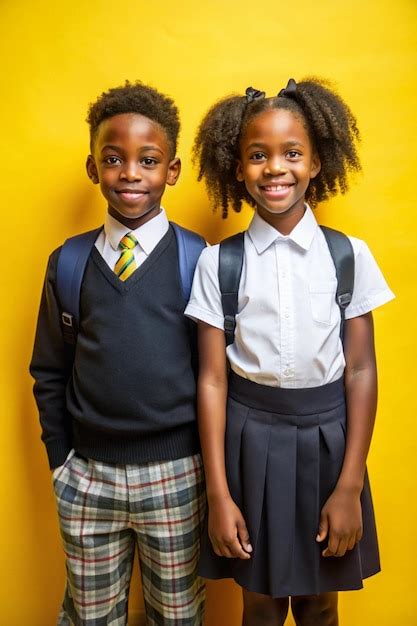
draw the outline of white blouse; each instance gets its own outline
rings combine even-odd
[[[290,388],[315,387],[335,381],[343,375],[345,363],[340,337],[340,311],[335,299],[337,283],[335,269],[324,235],[318,225],[311,209],[307,206],[304,216],[289,235],[284,236],[255,213],[244,239],[245,254],[239,291],[234,343],[226,349],[232,369],[239,375],[260,384]],[[219,244],[203,250],[196,268],[191,295],[185,314],[196,321],[200,320],[223,330],[223,315],[218,277]],[[346,319],[362,315],[387,302],[394,297],[367,245],[359,239],[349,236],[355,255],[355,282],[352,300],[346,311]]]

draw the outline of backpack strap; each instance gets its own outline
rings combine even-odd
[[[219,283],[221,294],[224,317],[224,327],[227,346],[233,344],[236,324],[236,316],[238,308],[238,292],[243,263],[244,251],[244,233],[240,233],[221,241],[219,255]],[[336,271],[337,282],[336,301],[339,307],[341,316],[340,336],[343,343],[344,334],[345,310],[352,299],[354,284],[354,254],[351,242],[347,236],[339,231],[321,225],[322,231],[325,237]]]
[[[180,275],[182,290],[185,303],[187,303],[190,296],[192,283],[196,265],[199,257],[202,251],[206,246],[205,240],[199,235],[172,222],[170,222],[173,228],[177,242]]]
[[[65,343],[74,345],[79,325],[80,293],[81,285],[87,262],[94,244],[103,227],[69,238],[64,242],[59,255],[57,267],[57,291],[58,297],[61,307],[61,320],[64,339]]]
[[[354,253],[352,245],[348,237],[339,231],[324,226],[320,226],[326,240],[336,271],[337,282],[336,301],[339,307],[341,316],[340,337],[343,344],[344,335],[345,311],[352,299],[354,284],[354,273],[355,269],[354,262]]]
[[[218,273],[224,319],[224,328],[227,347],[234,342],[234,338],[236,323],[236,316],[238,308],[238,294],[239,286],[243,264],[244,252],[244,232],[240,232],[220,242],[219,257],[219,268]]]
[[[57,288],[58,296],[61,307],[61,320],[64,339],[65,343],[74,345],[79,325],[80,293],[82,281],[89,256],[102,227],[67,239],[62,246],[57,265]],[[177,241],[181,282],[184,300],[188,302],[196,264],[201,252],[206,245],[204,239],[195,233],[172,223]]]

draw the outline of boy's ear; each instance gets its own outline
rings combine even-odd
[[[312,161],[310,177],[312,179],[316,177],[319,173],[321,169],[321,162],[319,156],[315,153],[313,156]]]
[[[97,168],[94,159],[94,158],[91,154],[87,156],[86,166],[87,174],[90,179],[93,183],[94,184],[98,184],[99,182],[99,178]]]
[[[242,164],[240,160],[237,161],[236,170],[236,177],[239,182],[243,182],[244,181],[244,177],[242,168]]]
[[[166,183],[171,186],[175,185],[179,177],[181,170],[181,160],[177,157],[173,158],[168,165],[168,170]]]

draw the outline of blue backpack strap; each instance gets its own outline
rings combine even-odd
[[[205,240],[199,235],[172,222],[171,222],[177,241],[180,274],[182,290],[185,303],[189,300],[195,268],[199,257],[202,251],[206,246]]]
[[[336,301],[340,309],[341,318],[340,335],[342,342],[344,338],[345,311],[352,299],[354,284],[354,280],[355,264],[353,247],[348,237],[339,231],[324,226],[320,226],[326,240],[336,271],[337,282]]]
[[[57,267],[57,293],[61,308],[61,318],[64,340],[67,344],[75,344],[76,334],[79,326],[80,296],[81,285],[85,270],[86,265],[93,246],[103,227],[69,238],[64,242],[59,255]]]
[[[238,292],[243,264],[244,252],[244,233],[242,232],[225,239],[220,243],[219,256],[219,268],[218,273],[224,319],[224,328],[227,347],[234,342],[234,338],[236,323],[236,316],[238,308]]]

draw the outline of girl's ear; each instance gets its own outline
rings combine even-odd
[[[321,162],[319,156],[315,153],[313,156],[312,160],[310,176],[311,179],[315,178],[319,173],[321,169]]]
[[[90,179],[93,183],[94,184],[98,184],[99,182],[99,178],[97,168],[94,159],[94,158],[91,154],[87,156],[86,166],[87,174]]]
[[[175,185],[179,177],[181,170],[181,160],[177,157],[170,161],[168,167],[167,178],[166,183],[171,186]]]
[[[241,161],[239,160],[237,161],[236,172],[236,177],[239,182],[243,182],[244,180],[243,170]]]

